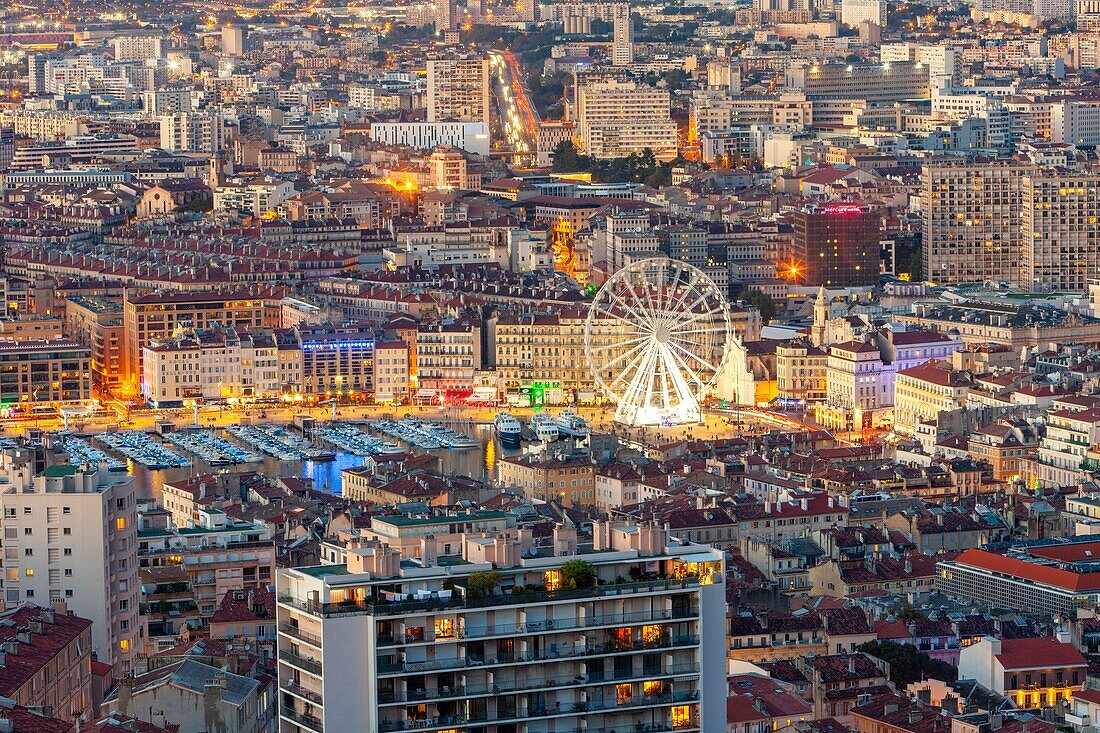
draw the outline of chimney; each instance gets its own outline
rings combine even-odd
[[[919,722],[923,717],[921,710],[915,706],[910,708],[908,717],[909,719],[909,723],[912,724]]]
[[[850,674],[855,674],[856,670],[856,664],[854,655],[847,658],[847,669]]]
[[[132,699],[132,695],[134,679],[131,673],[119,681],[117,700],[117,709],[124,716],[129,714],[128,710]]]
[[[996,713],[990,716],[990,730],[995,731],[1000,730],[1003,724],[1003,713]]]
[[[43,630],[42,621],[38,619],[34,619],[29,622],[30,633],[34,634],[43,635]]]
[[[29,628],[25,627],[21,627],[18,631],[16,636],[16,640],[21,643],[29,644],[32,642]]]
[[[0,713],[0,733],[14,733],[14,721],[5,713]]]

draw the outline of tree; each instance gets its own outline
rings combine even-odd
[[[596,574],[594,566],[589,562],[579,559],[575,559],[564,563],[561,568],[561,573],[563,580],[563,585],[566,589],[589,588],[595,585],[596,581]]]
[[[777,309],[773,299],[767,294],[761,290],[756,288],[749,288],[744,295],[744,299],[755,307],[760,311],[762,320],[765,325],[776,315]]]
[[[957,678],[957,668],[945,662],[933,659],[910,644],[900,644],[889,641],[874,641],[861,646],[860,650],[887,662],[890,668],[890,679],[897,689],[902,690],[911,683],[928,677],[948,682],[954,682]]]
[[[575,172],[588,170],[593,162],[586,156],[579,154],[572,140],[565,140],[556,147],[553,156],[553,171],[558,172]]]
[[[502,576],[500,572],[494,570],[492,571],[480,571],[471,573],[467,580],[467,590],[472,598],[480,598],[490,594],[502,581]]]

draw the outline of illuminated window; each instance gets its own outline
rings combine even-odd
[[[128,652],[130,647],[130,643],[128,639],[121,639],[119,643],[120,649],[123,652]]]
[[[437,619],[435,622],[435,634],[436,638],[451,638],[455,636],[455,632],[454,619]]]
[[[631,629],[627,628],[619,628],[612,631],[612,644],[615,649],[619,649],[628,648],[632,645],[633,641]]]
[[[630,701],[632,696],[631,684],[620,684],[616,686],[616,695],[617,703],[622,704]]]
[[[648,696],[657,695],[661,693],[663,684],[661,681],[653,680],[643,682],[643,693]]]
[[[34,569],[32,568],[27,568],[25,571],[25,576],[30,577],[34,576]]]
[[[655,644],[660,643],[662,636],[662,627],[658,625],[648,625],[642,627],[642,639],[645,644]]]
[[[690,706],[682,705],[684,706],[674,706],[671,710],[672,726],[675,728],[681,728],[692,727],[692,716]]]
[[[560,570],[550,570],[545,572],[543,582],[547,589],[552,591],[560,589],[562,584],[562,576]]]
[[[121,517],[116,519],[116,529],[121,531],[126,529],[126,519]]]

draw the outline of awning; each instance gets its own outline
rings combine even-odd
[[[437,390],[428,388],[422,388],[417,390],[415,397],[417,399],[429,399],[433,398],[436,394]]]
[[[492,387],[475,387],[472,396],[477,397],[496,397],[496,389]]]

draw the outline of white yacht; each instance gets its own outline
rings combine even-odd
[[[497,435],[502,445],[508,448],[517,448],[520,446],[522,427],[521,423],[512,415],[506,412],[501,412],[496,415],[494,424]]]
[[[530,427],[539,441],[546,443],[553,442],[559,439],[560,433],[558,426],[554,417],[547,413],[538,413],[533,415],[530,421]]]

